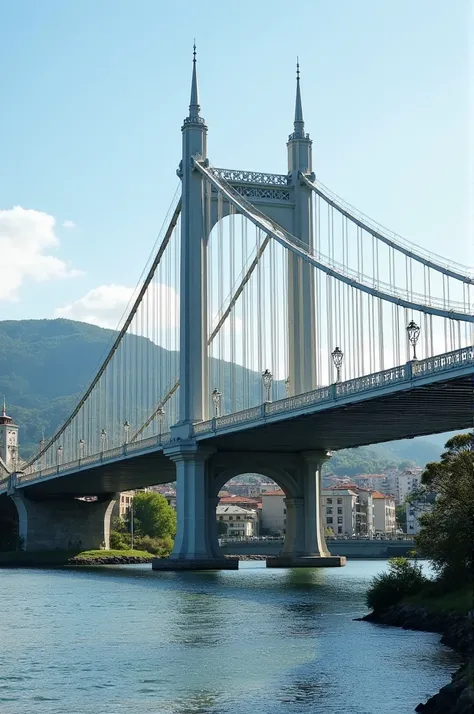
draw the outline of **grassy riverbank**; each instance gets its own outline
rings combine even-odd
[[[56,550],[58,551],[17,551],[0,553],[0,567],[40,567],[74,565],[92,565],[142,563],[151,562],[153,555],[145,551],[137,550],[102,550],[80,551]]]

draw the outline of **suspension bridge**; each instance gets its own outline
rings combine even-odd
[[[277,565],[341,565],[341,559],[327,553],[319,504],[321,466],[333,450],[473,426],[473,272],[466,267],[430,253],[381,226],[329,190],[313,173],[311,139],[305,128],[298,66],[293,130],[287,141],[288,163],[285,175],[216,168],[207,157],[207,127],[200,110],[196,58],[194,51],[190,107],[182,127],[182,158],[177,171],[179,183],[146,270],[106,357],[69,418],[22,469],[0,481],[0,500],[15,504],[26,549],[65,548],[75,544],[91,548],[107,542],[114,495],[119,491],[177,480],[178,531],[171,558],[153,563],[157,569],[235,567],[224,559],[218,545],[215,517],[218,490],[232,477],[244,472],[258,472],[273,478],[286,493],[287,523],[285,542]]]

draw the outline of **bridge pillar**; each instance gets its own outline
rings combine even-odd
[[[214,449],[201,447],[193,441],[181,441],[170,445],[164,452],[176,463],[176,485],[177,531],[173,550],[169,558],[157,558],[152,561],[153,570],[189,570],[234,569],[238,568],[238,560],[226,559],[220,551],[218,544],[215,511],[217,500],[211,487],[208,460]]]
[[[93,502],[63,497],[46,500],[33,500],[17,490],[11,497],[17,509],[19,524],[19,535],[24,551],[77,550],[96,550],[109,547],[111,514],[116,500],[115,495],[110,495]]]
[[[287,509],[287,518],[285,544],[279,556],[273,559],[266,559],[267,567],[337,567],[345,565],[346,559],[342,556],[332,556],[327,547],[325,537],[325,528],[320,494],[321,488],[321,472],[323,464],[330,457],[326,452],[313,451],[302,453],[299,481],[303,497],[286,499]]]

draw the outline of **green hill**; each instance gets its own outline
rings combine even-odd
[[[107,353],[116,333],[90,324],[61,319],[48,320],[0,321],[0,395],[4,394],[8,405],[8,410],[20,427],[20,453],[24,459],[34,452],[43,432],[48,438],[69,415]],[[429,437],[343,451],[336,453],[331,461],[331,469],[336,473],[378,472],[389,464],[397,465],[404,461],[410,461],[420,465],[437,458],[443,448],[438,435],[432,444]],[[240,385],[245,379],[257,396],[262,394],[261,375],[238,366],[231,367],[228,362],[220,365],[224,375],[224,400],[229,393],[231,380]],[[127,339],[146,342],[145,348],[153,353],[149,364],[165,364],[165,358],[177,361],[177,352],[171,353],[143,338],[131,335]],[[277,382],[274,386],[274,399],[284,396],[284,385]],[[214,359],[212,369],[217,371],[218,363]]]

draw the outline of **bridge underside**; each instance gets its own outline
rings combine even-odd
[[[260,451],[297,452],[316,449],[338,450],[444,432],[471,428],[474,423],[474,379],[469,375],[462,378],[442,381],[365,400],[287,419],[279,423],[270,423],[215,436],[205,440],[220,451]]]

